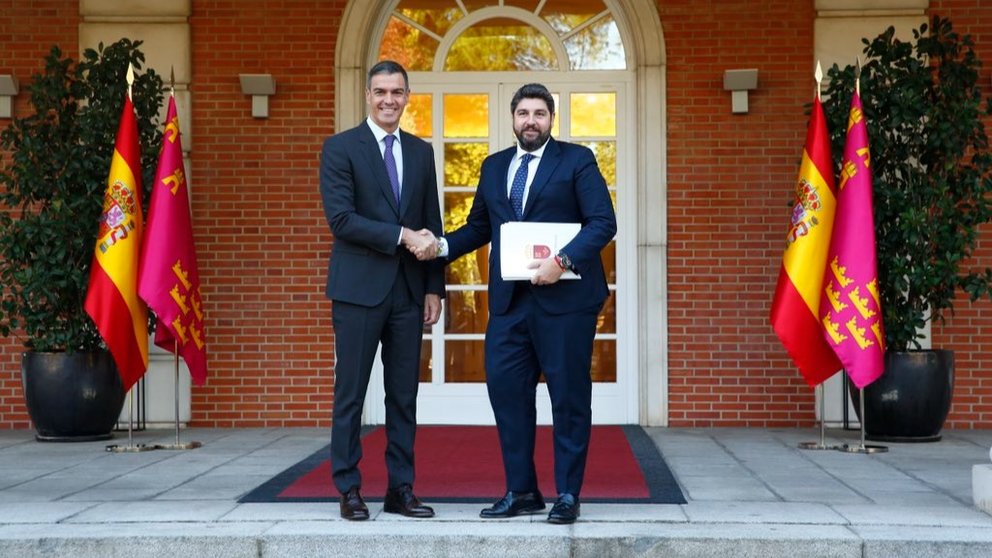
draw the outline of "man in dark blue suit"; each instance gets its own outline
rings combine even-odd
[[[553,523],[573,523],[579,515],[579,497],[583,480],[591,428],[591,361],[597,317],[609,293],[599,253],[616,234],[616,220],[611,198],[592,151],[583,146],[554,140],[549,136],[554,117],[554,98],[542,84],[527,84],[518,90],[511,101],[513,127],[519,145],[492,155],[483,162],[479,184],[466,224],[440,240],[439,254],[453,260],[490,242],[489,317],[485,341],[485,360],[488,391],[499,434],[507,486],[506,495],[479,515],[484,518],[504,518],[546,509],[538,487],[534,459],[536,412],[536,387],[543,372],[552,403],[554,428],[555,479],[558,498],[547,519]],[[509,221],[581,223],[579,233],[554,256],[531,265],[536,270],[530,282],[502,280],[500,256],[500,225]],[[558,280],[567,269],[582,276],[577,280]]]
[[[388,486],[383,511],[413,517],[432,517],[434,512],[413,494],[416,409],[423,327],[438,321],[444,289],[442,265],[418,261],[411,251],[437,246],[432,233],[440,233],[442,228],[433,151],[429,144],[399,129],[400,118],[409,98],[407,72],[397,63],[383,60],[370,69],[367,82],[368,119],[356,127],[328,138],[323,145],[320,167],[320,187],[325,215],[334,239],[328,270],[326,295],[332,302],[336,362],[331,450],[333,482],[341,494],[341,516],[352,521],[368,519],[369,511],[360,493],[361,477],[358,467],[362,454],[360,442],[361,415],[374,357],[381,341],[385,389]]]

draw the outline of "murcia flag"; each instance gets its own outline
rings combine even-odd
[[[203,384],[207,374],[206,344],[202,298],[192,231],[187,183],[183,163],[179,123],[174,97],[170,97],[166,122],[155,181],[152,191],[146,232],[144,236],[139,269],[139,294],[154,311],[157,317],[155,344],[171,352],[178,351],[185,361],[195,384]]]
[[[84,305],[113,356],[125,389],[129,389],[146,371],[148,363],[147,307],[137,296],[137,272],[142,230],[141,179],[140,152],[137,122],[133,105],[129,94],[125,99],[107,183],[86,298]]]
[[[809,385],[816,386],[841,369],[841,364],[823,337],[819,316],[826,258],[832,232],[836,204],[829,136],[821,103],[817,97],[814,102],[795,190],[795,201],[793,206],[777,285],[771,308],[771,323],[776,333]]]
[[[821,313],[825,339],[829,342],[855,385],[862,388],[874,381],[884,370],[885,339],[878,282],[870,158],[867,130],[859,93],[855,92],[852,98],[840,178],[836,220],[828,257],[828,269],[825,281]]]

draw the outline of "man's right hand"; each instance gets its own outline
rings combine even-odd
[[[403,245],[421,261],[427,261],[436,258],[438,253],[438,241],[431,231],[427,229],[421,229],[419,232],[403,227],[402,240]]]

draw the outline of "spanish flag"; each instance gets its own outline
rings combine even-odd
[[[770,316],[774,330],[809,385],[815,387],[841,369],[842,365],[825,339],[819,318],[825,271],[836,209],[836,196],[829,136],[820,99],[815,98],[795,190],[795,201],[791,211],[790,224]]]
[[[201,287],[192,232],[188,185],[183,163],[179,121],[174,96],[170,96],[155,182],[152,189],[147,226],[143,240],[139,269],[139,294],[156,313],[155,345],[182,356],[195,383],[202,386],[207,375],[206,342]]]
[[[137,272],[142,230],[141,181],[140,151],[135,111],[129,93],[125,99],[111,164],[91,269],[85,307],[113,356],[126,391],[142,377],[148,367],[148,345],[147,308],[137,295]]]

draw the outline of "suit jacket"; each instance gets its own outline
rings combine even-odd
[[[513,147],[491,155],[483,162],[479,184],[466,224],[445,236],[448,246],[448,259],[453,260],[490,242],[489,309],[491,314],[504,314],[510,305],[515,284],[521,283],[531,289],[534,299],[546,311],[555,315],[600,307],[609,294],[600,254],[616,233],[616,218],[608,189],[591,150],[581,145],[557,141],[551,137],[540,160],[527,197],[522,220],[537,222],[579,222],[582,226],[577,236],[562,249],[582,278],[578,280],[562,280],[550,286],[534,286],[525,281],[505,281],[501,278],[500,255],[500,225],[516,219],[507,194],[508,169],[517,149]]]
[[[356,127],[329,137],[323,144],[320,168],[320,188],[326,220],[335,238],[329,261],[325,294],[328,298],[358,305],[373,306],[382,302],[392,287],[398,270],[403,273],[413,297],[422,306],[425,294],[444,295],[443,268],[440,264],[419,262],[405,247],[397,244],[403,226],[413,230],[428,228],[438,236],[442,229],[433,150],[429,143],[400,130],[403,161],[401,200],[397,205],[376,139],[367,123],[363,122]]]

